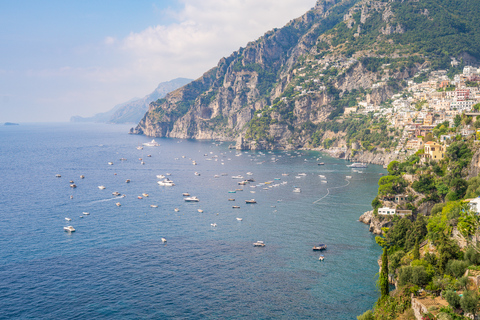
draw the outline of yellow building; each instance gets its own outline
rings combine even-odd
[[[430,142],[425,143],[424,151],[424,155],[425,159],[438,160],[440,160],[444,158],[446,150],[444,146],[432,141],[428,141]]]

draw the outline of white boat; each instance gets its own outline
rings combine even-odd
[[[320,261],[324,261],[324,256],[322,255],[320,255],[319,259]]]
[[[232,179],[243,179],[243,176],[239,175],[235,176],[232,176]]]
[[[74,232],[75,230],[73,226],[66,226],[68,227],[64,227],[64,231],[69,232]]]
[[[113,162],[108,162],[108,165],[113,165]]]
[[[149,205],[153,208],[158,208],[158,205]]]
[[[296,193],[300,193],[301,191],[302,190],[298,187],[297,187],[293,189],[293,192]]]
[[[122,204],[118,202],[117,201],[116,206],[120,207],[121,205]]]
[[[187,196],[187,197],[191,195],[188,193],[183,193],[182,196]]]
[[[212,228],[213,227],[217,227],[217,224],[215,223],[211,223]]]
[[[248,172],[245,174],[249,175],[253,175],[253,173],[252,172]]]
[[[100,186],[97,187],[102,190],[106,188],[105,186],[102,185]]]
[[[164,243],[168,241],[166,239],[162,237],[161,239],[162,243]]]
[[[324,175],[320,175],[318,176],[322,179],[326,179],[326,176]]]
[[[111,194],[115,196],[120,196],[121,194],[117,191],[116,191]]]
[[[161,186],[173,186],[175,185],[173,181],[168,179],[165,179],[161,181],[156,182]]]
[[[59,174],[54,175],[58,178],[60,178],[62,176]]]
[[[353,177],[351,176],[346,176],[346,179],[351,179]]]
[[[299,173],[298,176],[305,176],[308,174],[304,173]]]
[[[189,202],[199,202],[199,199],[195,196],[191,197],[184,198],[184,201]]]
[[[83,212],[84,215],[89,215],[91,213],[87,212]]]
[[[366,168],[369,166],[365,163],[352,163],[354,164],[347,165],[347,167],[354,168]]]
[[[197,209],[197,210],[199,213],[203,213],[203,210],[201,209]]]
[[[242,221],[244,219],[240,218],[237,217],[236,220],[238,221]]]
[[[158,144],[153,138],[151,142],[143,143],[144,146],[153,147],[160,146],[159,142]]]
[[[253,246],[258,247],[264,247],[265,245],[264,241],[258,241],[254,243],[253,242]]]
[[[142,146],[138,146],[137,149],[138,150],[143,150],[143,147]]]
[[[179,212],[180,210],[177,208],[174,209],[175,212]]]
[[[197,172],[195,172],[196,177],[197,176],[200,176],[201,174]]]
[[[251,199],[250,200],[246,200],[244,201],[248,204],[256,204],[257,203],[255,199]]]
[[[164,179],[165,177],[165,175],[157,175],[156,177],[159,179]]]
[[[71,218],[66,217],[65,220],[67,221],[71,221]]]

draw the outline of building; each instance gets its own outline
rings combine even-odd
[[[469,205],[470,209],[477,213],[477,214],[480,213],[480,197],[476,197],[478,198],[471,199],[469,202]]]
[[[423,158],[424,156],[425,160],[429,159],[434,160],[440,160],[444,158],[446,149],[444,146],[432,141],[430,141],[426,143],[425,144]]]
[[[378,209],[378,214],[385,215],[395,215],[396,211],[397,210],[393,208],[383,207]]]

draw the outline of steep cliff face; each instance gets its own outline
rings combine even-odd
[[[406,1],[394,0],[386,2],[378,0],[319,0],[315,7],[302,16],[289,22],[285,27],[272,30],[226,58],[221,59],[217,65],[198,79],[160,99],[151,104],[145,116],[131,132],[150,136],[203,139],[238,140],[237,148],[254,149],[285,149],[318,147],[328,138],[320,128],[320,124],[338,119],[347,107],[354,105],[361,100],[378,105],[387,100],[404,85],[403,80],[410,78],[420,69],[430,64],[410,46],[409,39],[417,39],[425,20],[425,8],[433,12],[433,4],[425,0]],[[415,17],[415,26],[406,24],[405,11],[411,17]],[[425,43],[422,48],[436,42],[421,38]],[[442,22],[434,17],[429,17],[439,26]]]

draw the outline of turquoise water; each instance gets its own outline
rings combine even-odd
[[[166,139],[157,139],[161,146],[137,150],[137,146],[152,139],[144,136],[128,135],[128,127],[91,124],[26,124],[0,127],[0,192],[0,319],[22,318],[53,319],[352,319],[372,307],[378,296],[374,283],[380,251],[366,225],[359,223],[357,218],[368,209],[376,192],[381,166],[371,166],[361,172],[353,172],[344,162],[313,151],[279,152],[239,152],[228,149],[228,143]],[[168,173],[175,183],[175,187],[159,187],[156,175]],[[241,187],[233,175],[256,179],[254,183]],[[201,200],[197,203],[185,203],[182,195],[185,191]],[[322,253],[312,251],[312,245],[326,242],[328,249]],[[62,230],[67,225],[75,226],[76,232],[69,234]],[[256,240],[265,240],[265,248],[252,247]],[[122,199],[111,196],[114,190],[126,195]],[[258,204],[245,204],[245,200],[253,198]],[[301,193],[292,193],[293,187],[301,187]],[[325,255],[325,262],[318,261],[319,254]],[[78,188],[69,188],[72,179]],[[317,166],[319,156],[325,165]],[[323,183],[320,174],[325,176],[327,183]]]

